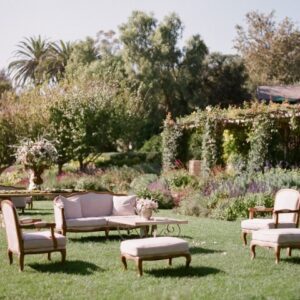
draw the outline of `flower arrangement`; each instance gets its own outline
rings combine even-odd
[[[28,139],[23,140],[21,144],[17,149],[15,155],[17,162],[24,165],[25,169],[29,171],[29,190],[38,189],[43,182],[41,176],[45,169],[49,168],[57,159],[57,150],[51,142],[44,138],[41,138],[35,141]]]
[[[28,139],[23,140],[20,146],[18,147],[15,155],[18,163],[20,163],[24,165],[26,169],[34,169],[41,168],[45,169],[50,167],[57,159],[57,150],[51,142],[44,138],[40,138],[39,140],[35,141]]]
[[[154,210],[156,212],[158,208],[158,203],[152,199],[146,198],[147,199],[141,198],[137,200],[137,206],[136,206],[138,214],[143,218],[149,220],[151,217]]]

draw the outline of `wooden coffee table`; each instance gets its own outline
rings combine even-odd
[[[124,239],[121,234],[120,229],[124,229],[124,227],[130,229],[140,228],[140,236],[145,237],[149,236],[149,231],[151,236],[155,237],[158,235],[173,235],[180,236],[181,232],[180,224],[188,224],[188,220],[182,220],[164,217],[153,217],[148,220],[143,218],[139,216],[115,216],[107,218],[110,225],[115,225],[121,238]],[[163,226],[158,233],[158,224]]]

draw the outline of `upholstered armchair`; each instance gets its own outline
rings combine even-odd
[[[247,243],[247,234],[259,230],[263,229],[282,228],[297,228],[299,224],[300,193],[296,190],[292,189],[281,189],[276,193],[275,197],[274,208],[256,207],[249,209],[249,219],[241,221],[242,239],[245,246]],[[262,213],[272,213],[274,217],[270,218],[255,218],[255,214]]]
[[[10,264],[13,262],[13,254],[17,255],[19,259],[19,267],[22,272],[24,268],[24,255],[33,254],[48,253],[48,259],[51,260],[51,252],[61,252],[62,258],[62,262],[64,262],[66,257],[66,238],[62,235],[54,232],[55,223],[42,222],[39,220],[19,220],[14,204],[9,200],[2,200],[1,205],[3,219],[5,226],[8,247],[7,251]],[[50,231],[24,232],[22,231],[27,228],[35,228],[39,229],[44,228],[50,228]]]

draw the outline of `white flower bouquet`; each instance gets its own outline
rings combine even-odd
[[[157,211],[158,207],[158,203],[152,199],[146,198],[147,199],[141,198],[137,200],[137,204],[136,206],[138,213],[142,212],[144,210],[148,210]]]
[[[53,144],[45,138],[41,138],[36,141],[31,141],[33,140],[27,139],[23,140],[21,144],[17,149],[16,154],[15,154],[17,162],[23,164],[26,169],[47,169],[56,161],[57,157],[57,151]]]

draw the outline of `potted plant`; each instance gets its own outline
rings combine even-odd
[[[15,155],[17,162],[22,164],[29,173],[29,190],[39,189],[43,181],[41,176],[45,169],[48,169],[57,159],[57,150],[51,142],[44,138],[40,138],[34,141],[29,139],[24,139],[18,147]]]
[[[157,211],[158,207],[158,203],[152,199],[146,198],[147,199],[141,198],[137,200],[137,204],[136,206],[138,214],[143,218],[148,220],[151,218],[153,211]]]

